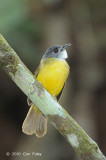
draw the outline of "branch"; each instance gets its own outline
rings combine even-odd
[[[53,98],[43,87],[34,77],[33,75],[27,68],[20,59],[14,50],[13,50],[2,36],[0,33],[0,65],[17,85],[31,100],[41,111],[50,121],[54,126],[66,139],[71,145],[78,154],[81,159],[86,160],[106,160],[105,156],[103,155],[98,146],[85,132],[76,122],[60,105],[60,104],[56,102]]]

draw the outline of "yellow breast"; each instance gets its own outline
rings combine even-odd
[[[37,78],[37,80],[41,82],[41,84],[45,87],[48,92],[54,96],[57,96],[61,91],[64,85],[64,83],[65,83],[69,73],[69,67],[68,63],[64,60],[56,58],[48,58],[43,60],[42,60],[40,65],[39,72]]]

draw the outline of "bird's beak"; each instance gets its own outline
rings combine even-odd
[[[62,50],[61,48],[62,51],[66,49],[68,47],[72,45],[70,43],[68,44],[63,45]]]

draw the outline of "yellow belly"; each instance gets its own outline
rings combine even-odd
[[[44,60],[43,60],[40,65],[39,72],[37,76],[37,80],[41,82],[41,84],[45,87],[48,92],[54,96],[57,96],[61,91],[64,85],[64,83],[65,83],[69,73],[69,67],[68,63],[64,60],[59,59],[55,58],[48,58]]]

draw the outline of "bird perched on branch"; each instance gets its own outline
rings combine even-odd
[[[59,100],[61,94],[64,87],[64,85],[68,77],[69,73],[69,66],[66,60],[68,57],[67,53],[66,48],[72,44],[66,44],[62,46],[62,45],[53,46],[53,47],[47,49],[40,62],[40,64],[38,68],[36,69],[35,74],[34,74],[37,80],[41,82],[41,83],[48,92],[54,97],[58,100]],[[28,135],[36,134],[37,137],[41,137],[45,135],[47,131],[47,119],[35,105],[28,99],[28,104],[30,107],[29,111],[23,123],[22,129],[24,133],[25,133]]]

